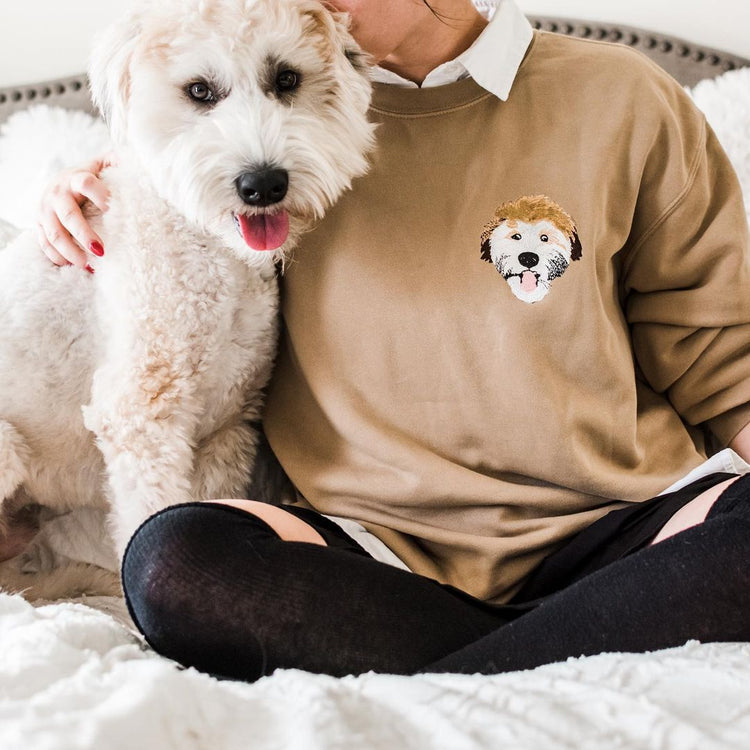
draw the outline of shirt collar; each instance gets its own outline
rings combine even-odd
[[[503,100],[507,100],[513,83],[533,36],[532,26],[512,0],[500,0],[496,3],[491,0],[476,0],[477,7],[490,18],[490,22],[471,46],[455,59],[442,64],[429,73],[422,84],[423,88],[443,85],[470,76],[483,88]],[[383,68],[377,67],[372,70],[373,81],[394,85],[418,88],[417,84]]]

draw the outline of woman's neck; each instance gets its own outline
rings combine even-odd
[[[402,44],[384,59],[379,62],[380,66],[420,85],[429,73],[441,64],[454,59],[471,46],[487,25],[487,21],[470,2],[447,2],[443,0],[441,4],[433,3],[438,14],[429,13],[421,24],[409,34]]]

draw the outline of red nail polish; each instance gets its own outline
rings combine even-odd
[[[96,241],[91,241],[90,248],[91,252],[97,256],[102,257],[104,254],[104,248],[100,243]]]
[[[85,270],[91,274],[93,274],[95,273],[94,268],[90,265],[87,264],[85,267]]]

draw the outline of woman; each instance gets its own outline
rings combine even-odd
[[[350,13],[355,37],[378,64],[372,113],[380,128],[372,168],[305,241],[283,279],[284,334],[263,424],[270,443],[298,491],[298,504],[281,508],[240,499],[188,504],[162,511],[139,528],[126,551],[122,578],[132,616],[156,651],[214,674],[250,680],[284,666],[329,673],[447,671],[495,673],[601,651],[643,651],[699,640],[750,640],[750,486],[744,462],[726,452],[705,464],[701,431],[750,460],[750,284],[747,223],[736,178],[710,130],[677,84],[636,53],[623,47],[535,33],[510,0],[503,1],[489,26],[468,0],[334,0],[332,8]],[[44,200],[39,237],[52,261],[86,266],[86,251],[106,253],[77,208],[85,200],[107,207],[98,164],[63,174]]]

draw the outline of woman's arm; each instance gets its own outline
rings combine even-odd
[[[84,269],[88,264],[87,251],[99,256],[104,254],[102,239],[92,230],[80,207],[88,200],[104,212],[107,208],[109,191],[98,176],[102,170],[113,163],[113,155],[109,154],[86,165],[65,171],[58,175],[44,193],[40,207],[37,229],[37,236],[43,251],[52,262],[59,266],[72,264]]]
[[[750,463],[750,424],[747,424],[735,437],[728,445],[747,462]]]

